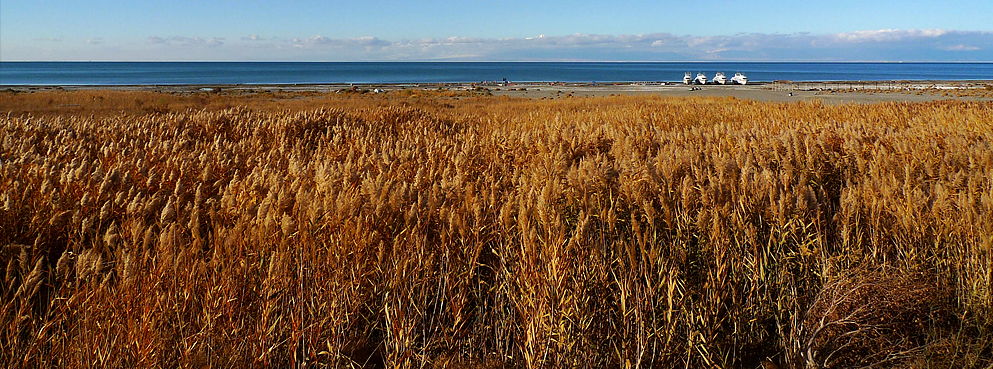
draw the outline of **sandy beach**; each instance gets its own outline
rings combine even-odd
[[[852,81],[818,82],[793,82],[785,81],[752,83],[748,85],[685,85],[681,83],[569,83],[547,82],[521,83],[434,83],[412,84],[290,84],[268,85],[140,85],[118,86],[0,86],[0,91],[28,92],[62,90],[69,91],[92,90],[143,91],[171,93],[227,93],[300,92],[337,93],[355,92],[387,95],[393,92],[409,90],[424,90],[462,92],[473,91],[499,96],[536,99],[553,99],[579,97],[597,97],[617,95],[648,95],[682,97],[699,96],[725,96],[748,100],[779,102],[818,100],[828,104],[894,102],[918,102],[951,99],[973,101],[993,101],[993,81],[978,80],[974,81],[884,81],[874,82]]]
[[[749,100],[779,102],[817,100],[832,104],[890,102],[916,102],[949,99],[957,99],[983,101],[993,101],[993,92],[983,87],[965,87],[956,82],[909,83],[897,84],[900,87],[860,88],[858,83],[848,83],[844,82],[787,84],[765,83],[746,85],[708,85],[698,86],[677,84],[657,85],[631,84],[535,85],[500,87],[494,88],[493,95],[535,98],[551,98],[626,95],[656,95],[680,97],[699,96],[726,96]]]

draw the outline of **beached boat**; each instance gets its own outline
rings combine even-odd
[[[692,77],[690,72],[686,72],[684,77],[683,82],[685,84],[690,84],[692,81]]]
[[[704,73],[701,72],[697,74],[697,75],[693,82],[695,84],[703,84],[703,85],[707,84],[708,79]]]
[[[736,73],[734,77],[732,77],[731,82],[734,84],[746,85],[748,80],[746,76],[743,74],[739,72],[740,73]]]
[[[721,84],[722,85],[727,83],[727,79],[724,73],[722,72],[717,72],[714,78],[713,77],[713,82],[717,84]]]

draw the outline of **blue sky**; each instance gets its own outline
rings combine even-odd
[[[73,2],[40,0],[3,0],[0,4],[0,60],[297,60],[320,61],[389,60],[767,60],[914,61],[993,61],[993,1],[959,0],[927,1],[746,1],[569,1],[374,1],[200,1],[174,0],[166,2],[106,1]]]

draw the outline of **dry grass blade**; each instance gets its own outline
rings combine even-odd
[[[0,296],[0,361],[11,367],[280,367],[299,366],[336,367],[826,367],[877,366],[985,368],[993,359],[993,105],[955,101],[827,106],[814,102],[779,104],[716,98],[617,97],[542,101],[410,90],[387,94],[201,95],[107,92],[0,95],[0,149],[0,266],[5,267]],[[76,109],[52,108],[47,99]]]

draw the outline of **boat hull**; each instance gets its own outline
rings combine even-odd
[[[727,79],[724,74],[719,72],[714,78],[713,81],[716,85],[717,84],[723,85],[727,83]]]
[[[696,77],[693,81],[694,84],[699,84],[704,85],[708,82],[707,78],[704,74],[700,73]]]
[[[731,83],[734,84],[746,85],[748,81],[746,76],[742,74],[738,73],[731,79]]]

